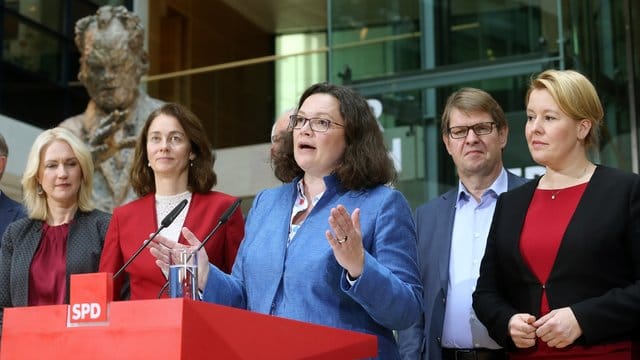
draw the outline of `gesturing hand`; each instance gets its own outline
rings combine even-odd
[[[327,230],[325,234],[331,248],[337,261],[348,273],[351,278],[356,278],[360,276],[363,270],[364,264],[364,253],[359,216],[360,210],[356,208],[351,216],[343,205],[339,205],[331,210],[328,220],[331,230]]]
[[[188,246],[167,239],[162,236],[157,236],[149,245],[151,254],[156,258],[156,265],[160,267],[166,275],[168,273],[169,263],[169,250],[175,248]],[[209,258],[204,247],[198,251],[198,288],[202,290],[207,281],[209,270]],[[199,246],[201,243],[193,233],[188,228],[183,227],[181,232],[191,247]]]

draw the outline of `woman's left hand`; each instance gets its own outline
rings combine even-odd
[[[543,316],[532,324],[537,328],[536,336],[546,343],[549,347],[556,348],[563,348],[573,343],[582,333],[581,328],[573,312],[569,306],[564,308],[556,309]]]
[[[352,279],[358,278],[362,273],[364,265],[364,250],[359,218],[360,208],[356,208],[351,216],[343,205],[339,205],[331,210],[328,220],[331,230],[327,230],[325,234],[331,248],[337,261],[348,273]]]

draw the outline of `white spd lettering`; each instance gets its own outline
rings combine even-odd
[[[96,303],[78,303],[72,305],[72,314],[71,319],[76,321],[79,320],[92,319],[96,319],[100,317],[101,313],[101,308],[100,304]]]

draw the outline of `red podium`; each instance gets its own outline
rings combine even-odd
[[[67,326],[70,306],[64,305],[13,308],[5,309],[0,355],[0,359],[65,359],[86,358],[112,360],[117,359],[343,359],[357,359],[377,356],[377,338],[371,335],[270,316],[239,309],[202,302],[179,299],[109,302],[108,307],[108,321],[99,325]]]

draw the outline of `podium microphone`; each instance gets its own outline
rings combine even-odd
[[[223,224],[227,222],[230,217],[240,204],[243,199],[238,198],[234,202],[220,217],[216,225],[202,241],[196,250],[196,252],[203,248],[206,243],[207,243]]]
[[[214,227],[205,237],[197,248],[196,253],[203,248],[205,244],[209,241],[222,225],[228,221],[228,220],[238,207],[243,199],[237,198],[234,202],[220,217],[218,221]],[[165,291],[169,285],[169,281],[167,281],[160,290],[158,294],[159,299]],[[187,261],[191,258],[189,257]]]
[[[161,221],[161,225],[153,235],[149,239],[144,241],[142,245],[129,259],[113,276],[113,279],[116,279],[129,265],[142,251],[143,249],[147,247],[150,242],[158,235],[161,230],[171,225],[171,224],[188,203],[188,199],[183,199],[166,217]]]

